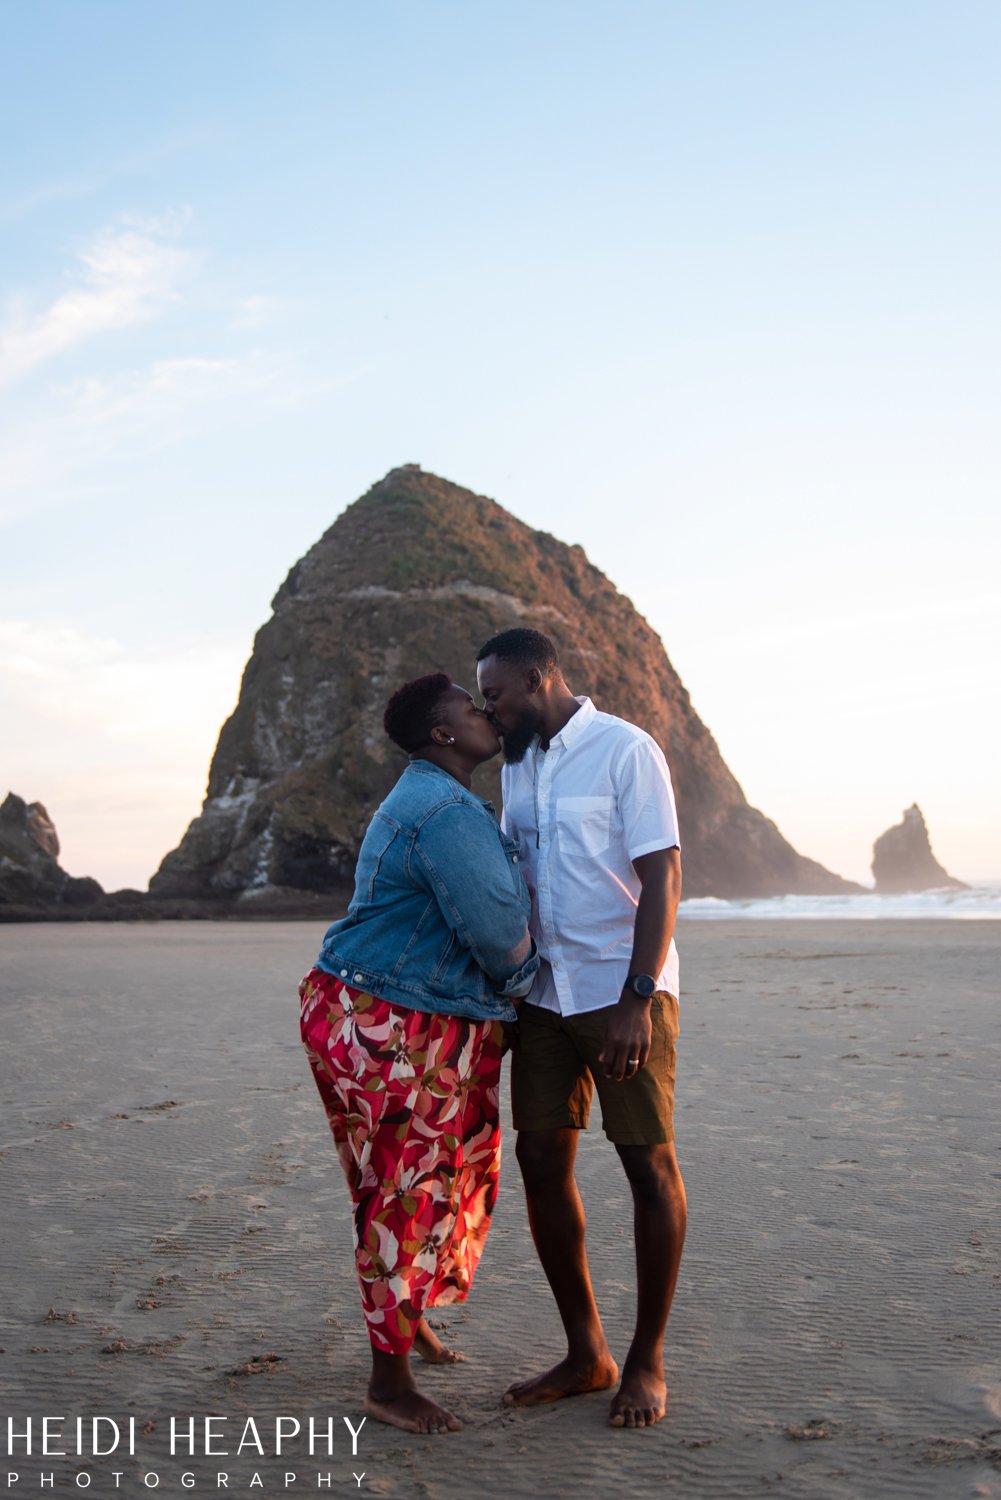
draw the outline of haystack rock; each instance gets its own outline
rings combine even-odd
[[[155,897],[286,900],[310,892],[343,898],[349,889],[358,848],[370,815],[406,764],[382,731],[385,698],[404,680],[437,669],[475,690],[475,650],[493,632],[520,624],[542,629],[556,640],[572,690],[592,695],[598,706],[645,726],[662,744],[672,768],[682,821],[686,895],[728,897],[837,892],[860,889],[795,852],[768,818],[749,806],[672,666],[657,635],[582,551],[516,519],[495,502],[409,465],[392,471],[343,513],[291,571],[273,601],[274,614],[257,634],[237,707],[220,734],[202,810],[149,884]],[[496,801],[500,795],[496,762],[482,771],[475,790]]]
[[[71,877],[58,863],[59,840],[51,819],[41,802],[27,803],[14,793],[9,793],[0,808],[0,919],[17,919],[40,915],[77,915],[102,901],[104,893],[98,882],[88,877]]]
[[[933,855],[925,820],[916,802],[903,813],[902,822],[883,833],[874,844],[872,866],[876,892],[882,894],[912,893],[932,889],[948,888],[969,889],[963,882],[949,875]]]

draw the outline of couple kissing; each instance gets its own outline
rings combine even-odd
[[[662,750],[644,730],[570,693],[552,639],[521,627],[492,636],[477,653],[477,684],[482,706],[443,672],[403,683],[386,704],[384,729],[410,762],[373,816],[361,844],[349,912],[327,930],[318,959],[300,985],[302,1038],[352,1196],[356,1271],[373,1360],[365,1411],[408,1432],[458,1431],[461,1418],[416,1388],[411,1352],[432,1363],[459,1363],[426,1322],[426,1310],[467,1298],[497,1198],[500,1160],[499,1085],[504,1043],[512,1041],[511,1102],[532,1237],[566,1332],[567,1355],[550,1369],[511,1385],[502,1399],[518,1407],[614,1387],[607,1419],[617,1428],[653,1426],[666,1411],[663,1342],[684,1243],[687,1201],[672,1139],[680,967],[673,934],[681,886],[680,843],[670,773]],[[630,1184],[634,1208],[637,1322],[621,1371],[605,1338],[591,1282],[573,1160],[597,1090],[604,1128]],[[471,791],[472,772],[503,750],[503,815]]]

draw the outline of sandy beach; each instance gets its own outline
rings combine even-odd
[[[315,956],[322,928],[309,923],[6,926],[0,933],[2,964],[2,1413],[35,1423],[35,1451],[7,1462],[9,1493],[81,1494],[74,1475],[89,1473],[91,1496],[169,1494],[219,1492],[279,1495],[360,1493],[386,1497],[619,1496],[983,1497],[1001,1497],[1001,1048],[997,1005],[1001,924],[988,922],[682,922],[682,1014],[676,1135],[690,1200],[689,1238],[668,1339],[669,1418],[649,1432],[610,1431],[604,1395],[518,1412],[498,1404],[505,1386],[558,1357],[559,1325],[530,1243],[509,1133],[501,1202],[470,1303],[432,1316],[468,1358],[464,1367],[427,1371],[426,1386],[465,1417],[462,1434],[423,1440],[366,1422],[353,1453],[347,1424],[360,1424],[368,1353],[353,1274],[347,1195],[297,1036],[296,981]],[[618,1162],[594,1121],[578,1156],[596,1292],[614,1352],[625,1353],[633,1310],[630,1211]],[[136,1418],[136,1455],[41,1457],[40,1419]],[[333,1418],[333,1452],[309,1456],[301,1436],[275,1456],[275,1418]],[[170,1418],[196,1418],[199,1452],[169,1455]],[[265,1452],[235,1450],[252,1417]],[[217,1457],[202,1452],[208,1415],[215,1423]]]

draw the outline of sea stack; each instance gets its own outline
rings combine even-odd
[[[660,742],[671,765],[679,803],[687,896],[764,897],[789,893],[832,893],[860,889],[797,853],[763,814],[749,806],[651,627],[577,547],[517,520],[493,501],[408,464],[391,472],[345,511],[291,571],[273,601],[274,614],[257,634],[234,713],[221,730],[202,810],[149,884],[155,897],[273,902],[312,892],[341,897],[349,890],[358,847],[371,814],[406,763],[384,734],[381,721],[386,698],[403,680],[438,669],[475,690],[475,650],[492,633],[517,624],[537,627],[555,638],[571,689],[591,696],[599,707],[642,725]],[[475,789],[496,802],[499,797],[499,762],[484,770]]]
[[[39,802],[29,803],[11,791],[0,807],[0,920],[20,920],[44,916],[77,916],[87,913],[103,900],[104,892],[99,883],[89,877],[75,878],[64,871],[58,861],[60,846],[55,827],[45,807]]]
[[[949,875],[933,854],[926,824],[920,809],[916,803],[904,811],[901,823],[890,828],[874,842],[872,868],[876,892],[880,894],[898,894],[945,888],[968,889],[965,883]]]

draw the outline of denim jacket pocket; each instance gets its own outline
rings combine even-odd
[[[371,902],[374,896],[376,883],[384,858],[390,850],[400,831],[399,826],[377,810],[373,818],[362,847],[356,872],[356,888],[360,886],[366,901]]]
[[[435,985],[443,978],[452,962],[459,944],[455,932],[451,931],[448,935],[436,964],[430,974],[430,985]]]

